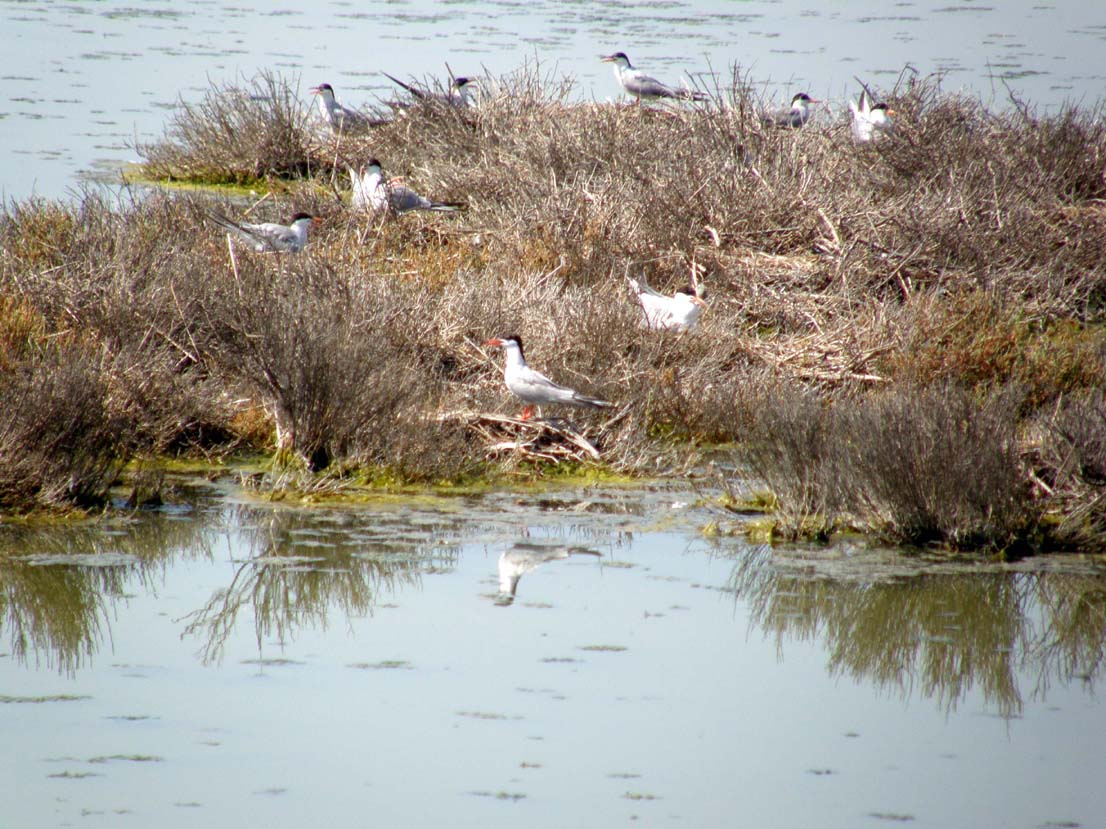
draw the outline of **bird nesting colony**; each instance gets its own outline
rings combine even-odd
[[[156,190],[118,206],[92,195],[79,202],[7,204],[0,231],[0,377],[5,398],[27,401],[0,414],[1,466],[0,492],[51,492],[41,479],[66,472],[35,431],[67,439],[50,406],[74,387],[96,397],[81,410],[115,418],[81,460],[96,483],[110,477],[113,460],[134,453],[278,446],[314,471],[385,467],[402,479],[432,481],[486,474],[517,452],[607,464],[620,471],[654,474],[695,465],[700,446],[737,445],[737,459],[775,490],[797,527],[816,514],[827,528],[845,522],[880,529],[893,537],[1005,544],[1059,524],[1064,544],[1106,536],[1101,446],[1106,445],[1106,126],[1099,111],[1070,108],[1042,116],[1015,100],[993,112],[976,100],[942,92],[937,80],[905,77],[883,95],[866,88],[835,108],[801,94],[776,114],[744,76],[703,84],[646,84],[623,53],[608,56],[627,99],[609,103],[574,103],[570,83],[525,68],[510,77],[398,88],[399,99],[372,110],[344,106],[328,83],[303,96],[278,77],[264,74],[248,88],[213,88],[204,100],[176,111],[162,141],[141,148],[148,178],[230,182],[253,189],[231,200]],[[953,465],[927,441],[957,430],[967,417],[973,441],[956,443],[966,462]],[[945,458],[923,487],[903,471]],[[505,342],[524,336],[527,356],[518,364]],[[964,494],[963,504],[931,499],[934,488]],[[949,530],[968,510],[970,532]],[[530,421],[514,417],[522,406],[537,406]],[[558,438],[553,416],[574,427]],[[443,419],[454,411],[498,414]],[[76,492],[91,499],[100,484]]]

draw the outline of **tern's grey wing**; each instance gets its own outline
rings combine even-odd
[[[361,113],[357,111],[344,106],[339,107],[340,120],[345,128],[362,128],[368,125],[369,122],[367,117]]]
[[[417,99],[424,99],[427,95],[427,93],[420,89],[404,82],[385,72],[382,72],[387,78],[405,90]]]
[[[392,208],[398,213],[421,209],[428,209],[432,208],[432,203],[409,188],[399,185],[390,187],[389,198]]]
[[[673,98],[678,97],[678,92],[656,79],[649,76],[640,75],[627,77],[625,87],[629,93],[643,97],[660,98]]]
[[[261,223],[244,225],[245,230],[252,234],[261,246],[256,249],[278,252],[297,251],[299,247],[297,236],[292,228],[274,223]]]
[[[508,388],[525,402],[538,404],[556,402],[570,402],[576,393],[570,388],[559,385],[537,371],[527,367],[508,381]]]
[[[415,210],[427,210],[445,212],[460,210],[460,205],[432,200],[423,196],[404,186],[393,186],[390,190],[389,200],[394,210],[399,213]]]
[[[782,128],[797,128],[803,126],[805,120],[801,113],[795,111],[789,108],[785,108],[766,115],[763,120],[770,125]]]
[[[226,231],[238,237],[253,247],[256,252],[264,252],[270,249],[266,240],[258,235],[253,225],[241,225],[213,211],[207,211],[208,218]]]

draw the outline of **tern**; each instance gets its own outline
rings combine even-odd
[[[821,99],[815,99],[803,91],[793,96],[790,107],[786,108],[764,115],[762,119],[767,125],[783,128],[802,128],[811,118],[810,104],[821,103]]]
[[[890,117],[895,114],[885,103],[871,104],[871,100],[866,89],[862,89],[858,104],[850,98],[848,102],[850,111],[851,119],[850,125],[853,138],[857,143],[867,143],[880,137],[892,127]]]
[[[214,223],[248,243],[256,252],[269,253],[298,253],[306,246],[308,239],[308,227],[321,220],[307,213],[300,212],[293,215],[288,225],[270,222],[260,223],[239,223],[213,211],[207,211],[207,215]]]
[[[626,92],[636,97],[638,104],[643,99],[674,99],[698,101],[708,100],[708,96],[701,92],[685,89],[677,89],[669,86],[633,67],[624,51],[601,57],[601,61],[613,64],[615,77]]]
[[[530,542],[519,542],[503,552],[498,559],[497,568],[500,595],[497,604],[508,605],[512,603],[516,595],[518,583],[522,577],[539,566],[548,562],[566,559],[574,555],[586,555],[599,558],[602,554],[597,551],[579,547],[556,546],[552,547]]]
[[[476,83],[477,79],[468,77],[458,77],[452,78],[447,91],[441,92],[426,90],[406,83],[385,72],[381,72],[384,76],[405,90],[417,100],[428,102],[434,101],[439,103],[462,107],[468,106],[472,101],[472,85]]]
[[[347,132],[361,130],[386,123],[384,119],[371,119],[364,114],[344,106],[336,99],[333,87],[328,83],[324,83],[310,89],[311,93],[317,97],[319,110],[322,117],[329,125],[334,132]]]
[[[657,292],[645,283],[629,278],[629,283],[644,313],[644,322],[648,328],[659,330],[686,331],[695,328],[706,305],[705,301],[690,287],[681,287],[670,297]]]
[[[560,385],[528,366],[525,360],[521,338],[517,335],[488,339],[484,345],[503,348],[506,354],[504,373],[505,386],[526,404],[520,418],[527,421],[533,416],[535,408],[545,404],[557,403],[587,408],[603,408],[611,406],[610,402],[585,396],[574,390]]]
[[[399,179],[385,180],[380,162],[374,158],[361,167],[360,174],[356,173],[352,168],[348,168],[352,189],[352,203],[355,208],[377,211],[390,209],[399,214],[414,210],[426,210],[444,212],[458,211],[464,206],[460,203],[435,201],[422,196],[402,184]]]

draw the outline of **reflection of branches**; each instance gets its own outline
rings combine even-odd
[[[0,534],[0,630],[7,629],[13,655],[23,663],[33,658],[56,666],[60,672],[72,673],[90,661],[106,635],[110,637],[110,608],[127,594],[128,583],[135,578],[145,585],[163,571],[165,560],[176,550],[203,551],[199,522],[166,520],[163,516],[145,515],[142,520],[111,525],[107,533],[103,525],[46,528],[2,527]]]
[[[1102,673],[1106,654],[1106,575],[1086,576],[1052,572],[1040,578],[1040,599],[1039,630],[1035,631],[1027,657],[1036,660],[1041,666],[1034,695],[1044,698],[1052,678],[1065,682],[1075,677],[1090,685]]]
[[[363,514],[337,511],[243,510],[238,517],[244,542],[251,548],[250,558],[238,567],[228,587],[216,591],[204,606],[190,615],[185,634],[203,637],[202,657],[206,663],[220,659],[242,609],[252,609],[258,650],[270,636],[282,642],[307,623],[326,628],[329,609],[336,607],[348,618],[370,614],[380,593],[392,593],[404,586],[419,586],[422,573],[431,568],[452,567],[456,554],[455,547],[427,543],[433,528],[421,524],[416,531],[402,515],[384,517],[370,525]],[[457,525],[443,520],[438,528],[442,535],[455,534]]]
[[[33,653],[36,663],[44,658],[48,664],[56,664],[59,672],[73,673],[91,658],[101,641],[106,621],[106,602],[123,594],[124,567],[81,568],[9,563],[0,570],[0,603],[4,608],[4,622],[9,631],[12,652],[18,661],[26,662]]]
[[[829,671],[910,695],[916,687],[926,697],[933,697],[945,710],[953,710],[976,685],[1004,718],[1018,715],[1023,703],[1017,675],[1023,670],[1037,677],[1037,693],[1043,696],[1051,676],[1066,682],[1076,676],[1090,683],[1102,672],[1106,650],[1106,595],[1102,576],[1001,571],[944,573],[907,562],[897,570],[870,566],[832,574],[815,559],[799,566],[793,561],[778,567],[769,547],[746,552],[735,564],[729,586],[749,604],[751,621],[773,635],[781,652],[786,639],[823,640],[829,653]]]

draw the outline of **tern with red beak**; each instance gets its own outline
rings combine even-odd
[[[704,93],[687,89],[679,89],[671,87],[633,67],[624,51],[613,54],[601,57],[601,61],[613,64],[613,70],[616,78],[625,91],[636,98],[639,105],[642,100],[672,99],[696,101],[703,101],[709,98]]]
[[[644,313],[644,321],[647,327],[658,330],[684,331],[693,329],[698,323],[699,318],[706,306],[705,301],[690,287],[680,288],[670,297],[657,292],[644,282],[629,278],[629,283]]]
[[[262,253],[298,253],[306,246],[308,239],[308,229],[311,225],[320,221],[317,217],[301,212],[293,215],[289,225],[271,222],[259,223],[244,223],[236,222],[210,209],[207,214],[211,221],[250,245],[254,251]]]
[[[477,78],[463,77],[452,77],[447,91],[441,92],[435,90],[425,89],[406,83],[385,72],[381,72],[384,76],[408,92],[414,100],[428,102],[432,101],[453,106],[466,107],[472,102],[472,95],[474,86],[477,82]]]
[[[443,212],[450,212],[459,210],[464,206],[460,203],[435,201],[422,196],[404,185],[397,179],[385,181],[380,162],[375,158],[361,168],[360,175],[349,169],[352,188],[352,203],[355,208],[377,211],[389,209],[398,214],[415,210],[425,210]]]
[[[387,119],[373,119],[362,113],[342,105],[337,99],[333,87],[328,83],[324,83],[310,89],[311,93],[317,97],[319,110],[322,117],[335,133],[364,130],[372,126],[377,126],[387,123]]]
[[[544,375],[528,366],[525,359],[521,338],[517,335],[486,340],[485,345],[503,348],[506,354],[504,377],[506,388],[526,404],[520,419],[528,420],[533,416],[535,408],[548,404],[556,403],[586,408],[604,408],[613,405],[606,401],[585,396],[570,388],[555,383]]]

